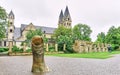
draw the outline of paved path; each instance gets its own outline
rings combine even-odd
[[[51,57],[45,57],[45,61],[47,65],[48,65],[51,70],[51,71],[45,74],[35,74],[31,73],[32,60],[32,56],[1,56],[0,59],[0,75],[120,75],[120,55],[116,55],[115,57],[107,59],[92,59],[76,58],[69,58],[59,57],[55,57],[49,56]]]

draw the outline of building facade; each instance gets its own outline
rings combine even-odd
[[[51,27],[47,27],[34,25],[32,23],[28,24],[21,24],[21,27],[15,27],[14,23],[15,17],[14,13],[11,11],[8,16],[8,26],[6,32],[6,36],[3,41],[0,41],[0,46],[5,47],[9,47],[9,42],[13,41],[12,42],[12,45],[17,45],[15,46],[21,47],[21,43],[26,40],[26,35],[28,31],[32,30],[41,29],[44,34],[48,39],[51,38],[51,37],[53,33],[56,28]],[[64,13],[64,16],[62,11],[62,9],[59,17],[58,26],[64,25],[62,26],[64,26],[68,28],[69,28],[73,27],[71,25],[72,22],[69,11],[67,5]]]

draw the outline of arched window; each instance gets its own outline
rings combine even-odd
[[[10,28],[10,32],[13,32],[12,28],[11,30]]]

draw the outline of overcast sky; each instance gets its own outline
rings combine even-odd
[[[8,13],[12,10],[15,16],[15,25],[16,27],[20,27],[21,24],[28,24],[32,22],[35,25],[44,26],[53,27],[57,27],[59,14],[60,14],[61,8],[64,12],[65,10],[66,5],[68,6],[72,20],[72,27],[77,24],[79,23],[86,24],[90,26],[93,32],[92,33],[91,35],[93,42],[96,38],[97,34],[101,32],[105,32],[106,33],[110,27],[114,25],[115,26],[117,27],[120,26],[120,0],[0,0],[0,6],[4,7]]]

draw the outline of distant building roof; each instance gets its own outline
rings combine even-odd
[[[21,28],[15,27],[14,34],[14,39],[16,42],[18,37],[19,38],[21,36],[22,32],[28,25],[26,24],[21,24]],[[36,29],[40,29],[39,28],[43,31],[41,32],[45,32],[47,34],[53,34],[53,33],[56,28],[49,27],[39,26],[35,26]]]
[[[35,25],[36,30],[37,29],[41,29],[43,33],[44,32],[49,34],[53,34],[53,33],[56,28],[50,27],[41,26],[37,26]],[[29,26],[26,24],[21,24],[21,31],[23,31],[25,27]]]

